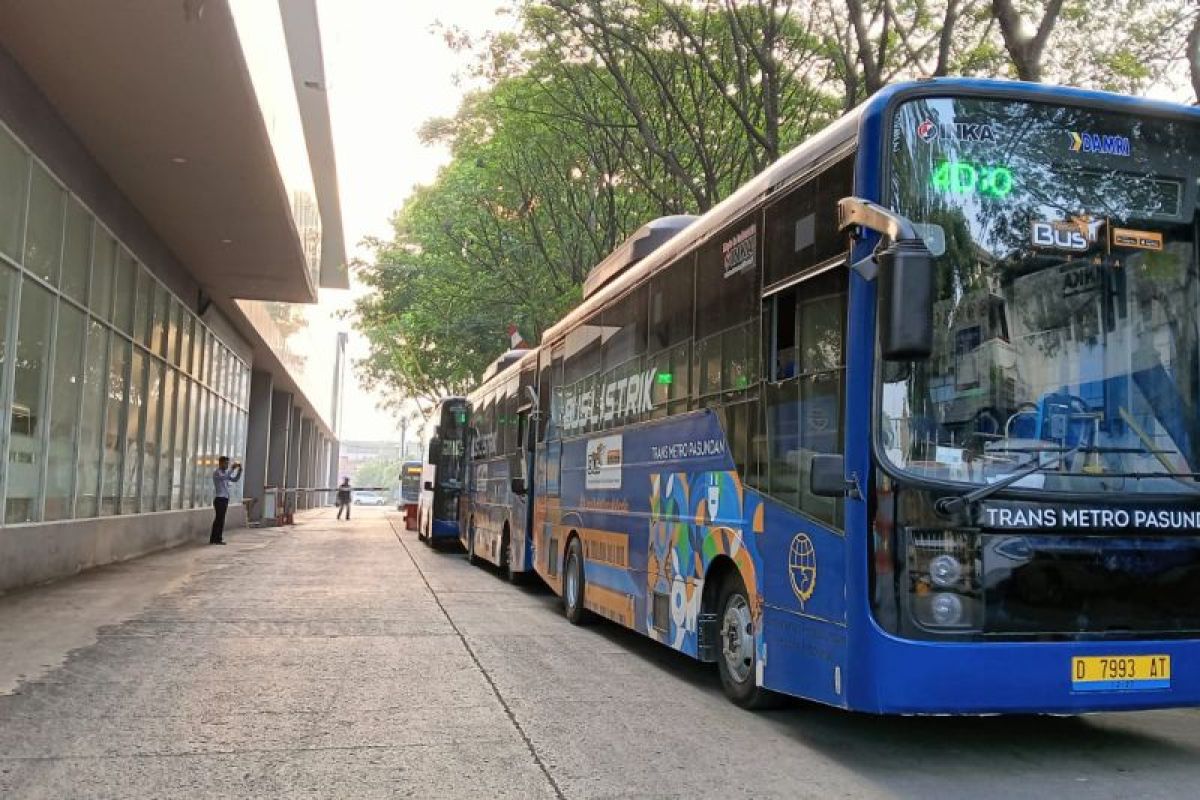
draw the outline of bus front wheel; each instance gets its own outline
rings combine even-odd
[[[777,703],[777,695],[757,685],[757,656],[752,609],[744,582],[739,574],[732,572],[723,581],[718,605],[719,613],[719,649],[718,666],[722,686],[727,696],[736,704],[744,708],[755,710],[769,707]]]
[[[586,623],[587,614],[584,604],[586,586],[582,550],[579,538],[572,538],[567,549],[563,574],[563,602],[565,615],[571,623],[578,625]]]

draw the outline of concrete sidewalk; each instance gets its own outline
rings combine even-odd
[[[234,532],[227,547],[186,548],[99,570],[73,579],[0,599],[0,691],[16,690],[0,697],[0,797],[156,796],[411,796],[554,797],[557,790],[381,511],[357,509],[353,523],[338,522],[328,510],[308,513],[293,529]]]

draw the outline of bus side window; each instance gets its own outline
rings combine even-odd
[[[757,212],[732,224],[698,250],[696,273],[695,342],[692,382],[699,405],[707,406],[720,401],[719,395],[746,390],[758,382],[757,366],[759,325],[758,321],[761,266],[761,219]]]
[[[694,254],[688,253],[650,279],[649,306],[648,365],[656,369],[657,373],[652,390],[653,408],[650,416],[660,417],[687,411],[690,386],[691,351],[694,295]]]

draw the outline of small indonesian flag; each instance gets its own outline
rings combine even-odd
[[[510,324],[507,329],[508,334],[510,338],[511,349],[528,349],[530,344],[522,337],[515,324]]]

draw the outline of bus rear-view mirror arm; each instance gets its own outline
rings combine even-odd
[[[855,197],[846,197],[838,202],[839,227],[871,230],[884,237],[871,257],[853,267],[870,281],[878,275],[879,331],[882,357],[888,361],[910,361],[926,359],[931,355],[933,340],[933,256],[910,220],[870,201]]]

